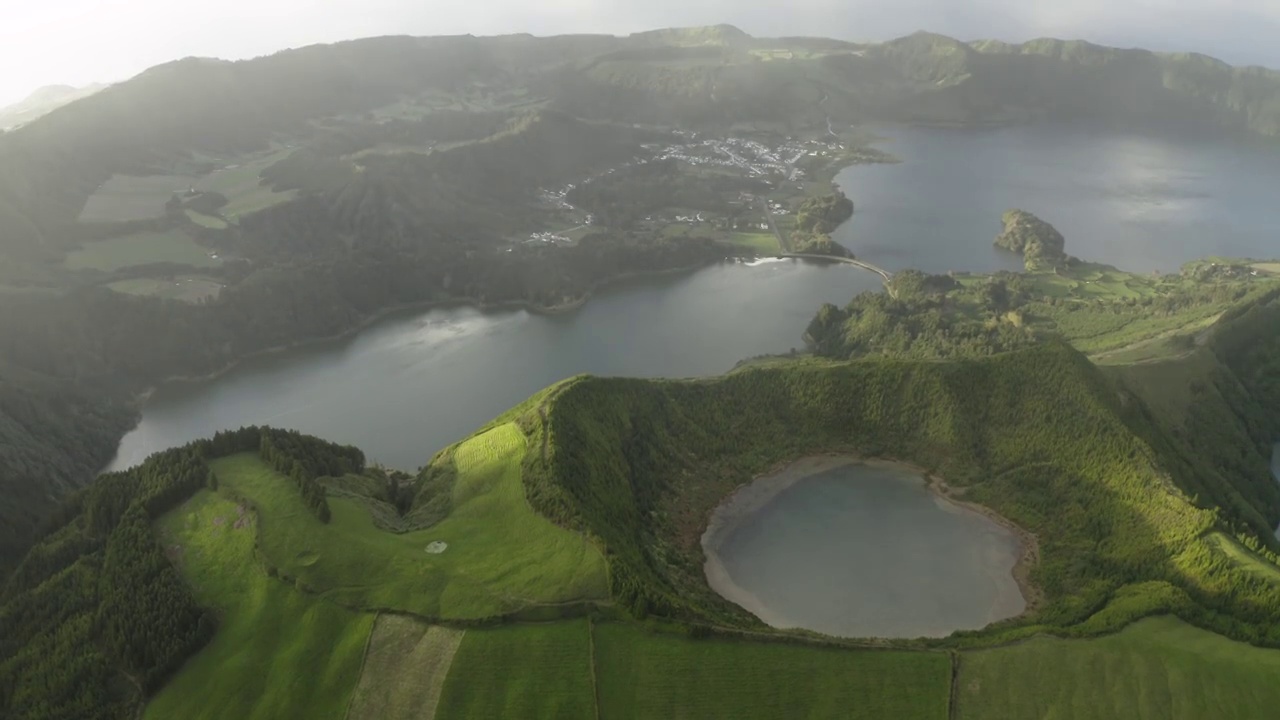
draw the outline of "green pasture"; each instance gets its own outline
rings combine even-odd
[[[1128,720],[1139,718],[1170,720],[1254,720],[1276,716],[1280,703],[1280,651],[1260,649],[1201,630],[1169,617],[1145,619],[1114,635],[1092,640],[1067,640],[1042,637],[1011,646],[962,654],[957,682],[958,717],[985,720],[1040,718],[1055,720]]]
[[[509,613],[535,605],[607,598],[608,594],[605,562],[597,547],[582,536],[558,527],[533,511],[525,498],[520,466],[526,440],[515,424],[507,422],[461,443],[453,452],[457,473],[449,516],[429,529],[397,535],[376,528],[365,506],[354,500],[331,497],[332,521],[324,525],[307,510],[295,485],[250,453],[217,460],[212,464],[223,485],[252,499],[262,514],[262,552],[285,576],[339,604],[357,608],[398,609],[433,618],[480,618]],[[440,540],[449,546],[442,554],[426,553],[427,545]]]
[[[209,251],[195,243],[191,237],[179,229],[162,232],[146,232],[114,238],[86,242],[79,248],[68,253],[64,263],[70,270],[95,269],[110,272],[121,268],[163,262],[181,264],[197,267],[213,267],[221,264],[220,260],[211,257]]]
[[[1222,532],[1214,532],[1207,536],[1207,540],[1212,548],[1222,553],[1240,567],[1246,570],[1250,574],[1274,584],[1280,587],[1280,567],[1260,556],[1250,551]],[[1280,681],[1279,675],[1276,681]]]
[[[113,175],[89,197],[79,216],[79,221],[86,223],[104,223],[134,221],[164,217],[166,203],[174,194],[188,191],[196,181],[194,177],[178,175],[159,175],[143,176]]]
[[[728,243],[764,254],[774,254],[780,252],[776,236],[771,232],[754,233],[732,232],[728,234]]]
[[[587,620],[570,622],[522,625],[467,631],[456,653],[442,692],[436,714],[438,720],[486,720],[493,718],[591,719],[596,717],[592,677],[590,638]]]
[[[602,717],[647,719],[686,718],[764,719],[825,718],[918,720],[947,718],[950,660],[946,653],[844,649],[720,639],[692,639],[675,635],[653,634],[636,625],[604,624],[595,627],[595,651]]]
[[[196,212],[192,210],[186,210],[185,212],[188,218],[194,223],[206,228],[218,230],[224,229],[228,227],[228,223],[220,218]]]
[[[243,159],[211,173],[198,181],[195,186],[200,191],[222,193],[230,202],[220,210],[223,216],[232,220],[292,199],[297,195],[296,191],[277,192],[268,186],[261,184],[261,174],[265,169],[289,156],[294,150],[286,148]]]
[[[215,281],[195,276],[178,276],[172,279],[138,278],[116,281],[107,285],[113,291],[127,294],[166,298],[194,303],[207,298],[216,298],[223,286]]]
[[[299,592],[279,580],[268,577],[254,557],[254,513],[214,493],[202,490],[191,500],[164,516],[158,524],[159,539],[193,590],[199,604],[216,610],[220,625],[211,643],[190,659],[147,706],[145,718],[159,720],[240,719],[292,717],[341,720],[360,672],[365,645],[373,624],[373,615],[356,613]]]

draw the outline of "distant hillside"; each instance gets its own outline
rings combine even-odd
[[[760,120],[796,127],[815,125],[829,116],[846,122],[875,121],[975,124],[1044,120],[1092,122],[1133,129],[1179,129],[1280,136],[1280,74],[1260,68],[1234,68],[1207,57],[1108,48],[1077,41],[1040,40],[1014,46],[989,40],[970,44],[924,32],[877,45],[860,46],[833,40],[754,38],[730,26],[650,31],[630,36],[376,38],[298,49],[237,63],[192,58],[159,66],[77,103],[73,111],[45,116],[0,139],[0,218],[8,230],[2,253],[64,234],[92,191],[114,174],[165,174],[198,153],[227,154],[265,147],[275,137],[307,137],[321,119],[366,114],[406,98],[481,90],[534,97],[571,115],[616,121],[701,126]]]
[[[105,88],[106,84],[93,84],[80,88],[64,85],[52,85],[39,88],[22,101],[0,109],[0,130],[5,130],[28,123],[60,107],[93,94]]]

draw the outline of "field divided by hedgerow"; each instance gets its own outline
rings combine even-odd
[[[434,716],[444,683],[456,652],[464,636],[464,630],[430,625],[409,617],[385,614],[378,616],[369,642],[360,677],[346,720],[429,720]]]
[[[595,627],[595,651],[602,718],[668,719],[681,718],[719,718],[738,720],[786,718],[822,718],[920,720],[946,720],[951,667],[949,654],[938,652],[859,650],[725,639],[693,639],[676,635],[650,633],[638,625],[607,623]]]
[[[487,720],[491,718],[543,718],[584,719],[596,717],[591,668],[590,629],[586,620],[468,630],[456,653],[435,716],[441,720]]]

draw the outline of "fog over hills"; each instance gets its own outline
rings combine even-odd
[[[0,130],[7,130],[32,121],[62,106],[93,94],[106,87],[106,85],[96,83],[83,87],[74,87],[66,85],[52,85],[39,88],[23,100],[5,107],[0,107]]]
[[[863,0],[797,0],[787,3],[733,3],[722,0],[634,3],[617,0],[552,0],[534,5],[503,0],[458,5],[404,0],[330,0],[319,14],[309,0],[227,0],[208,13],[155,0],[124,0],[108,4],[60,0],[46,3],[7,3],[0,33],[0,104],[15,102],[39,86],[60,83],[75,85],[127,78],[152,65],[191,54],[239,59],[268,54],[282,48],[375,35],[459,35],[604,33],[622,35],[653,27],[733,24],[754,35],[803,36],[825,35],[858,42],[882,41],[924,29],[971,41],[988,37],[1015,43],[1038,37],[1086,38],[1103,44],[1177,52],[1198,51],[1239,64],[1280,65],[1273,38],[1280,32],[1280,10],[1268,0],[1235,0],[1227,4],[1205,0],[1089,0],[1071,3],[1021,3],[1010,0],[910,0],[888,4]]]

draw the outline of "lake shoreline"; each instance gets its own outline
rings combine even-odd
[[[834,469],[855,465],[879,468],[907,470],[919,476],[934,497],[958,508],[976,513],[1010,532],[1018,543],[1018,556],[1011,573],[1025,606],[1022,612],[1006,620],[1025,617],[1039,610],[1044,601],[1043,592],[1030,581],[1030,571],[1039,562],[1039,542],[1036,536],[986,506],[960,499],[964,490],[952,488],[943,479],[912,463],[876,458],[868,458],[846,453],[810,455],[778,464],[733,491],[712,509],[700,542],[705,557],[704,576],[714,592],[746,610],[774,629],[785,630],[798,627],[777,612],[766,608],[756,596],[733,582],[718,553],[724,542],[745,522],[783,493],[803,481]]]
[[[172,375],[164,377],[132,396],[132,403],[138,411],[163,385],[188,383],[197,384],[216,380],[233,371],[246,362],[306,347],[345,340],[392,316],[402,313],[471,308],[483,313],[523,310],[532,314],[548,316],[568,314],[580,309],[590,301],[595,294],[612,286],[633,280],[657,278],[694,272],[720,263],[757,258],[744,256],[712,259],[694,264],[654,271],[621,273],[599,281],[577,298],[554,305],[544,305],[524,300],[491,303],[471,298],[456,298],[394,304],[372,312],[347,329],[326,336],[312,337],[285,343],[254,351],[229,361],[215,371],[197,375]],[[136,422],[125,434],[137,428]]]

